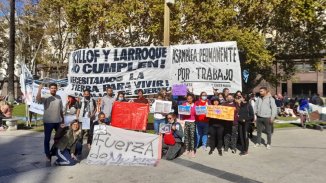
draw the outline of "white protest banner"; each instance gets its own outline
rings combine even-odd
[[[166,133],[170,133],[171,131],[171,129],[172,125],[170,124],[163,124],[161,123],[159,127],[159,132],[163,134]]]
[[[153,112],[158,113],[165,113],[167,114],[171,112],[172,106],[172,101],[165,101],[159,100],[155,100],[155,101],[152,107],[153,107]]]
[[[110,126],[106,126],[107,134],[103,135],[99,134],[94,134],[93,138],[93,142],[89,153],[87,158],[86,163],[90,164],[105,165],[113,165],[136,166],[149,166],[147,165],[156,166],[161,156],[161,151],[162,149],[161,144],[161,140],[160,136],[154,134],[150,134],[126,130]]]
[[[127,47],[125,48],[107,48],[85,49],[76,50],[70,54],[69,62],[68,85],[66,89],[67,93],[77,96],[82,94],[83,90],[90,89],[91,93],[93,97],[102,97],[106,92],[106,88],[111,87],[115,92],[124,91],[127,96],[136,96],[138,89],[143,89],[145,94],[155,94],[159,92],[161,88],[171,87],[169,81],[170,62],[168,62],[168,54],[167,47]]]
[[[184,83],[188,86],[193,89],[194,94],[199,95],[201,91],[206,91],[209,95],[213,94],[213,87],[217,88],[221,91],[225,88],[229,88],[231,92],[235,92],[238,90],[242,91],[241,75],[241,71],[238,50],[236,42],[217,42],[215,43],[184,45],[171,46],[170,53],[172,61],[171,66],[171,80],[172,84]]]
[[[38,114],[43,115],[44,113],[44,105],[40,103],[37,102],[36,99],[37,94],[39,85],[35,83],[33,83],[32,86],[32,100],[30,104],[29,111],[31,111]],[[66,103],[67,99],[67,95],[64,91],[64,88],[58,88],[56,94],[60,96],[63,103],[63,107]],[[49,88],[45,87],[43,87],[41,91],[41,96],[42,98],[46,98],[51,96]]]

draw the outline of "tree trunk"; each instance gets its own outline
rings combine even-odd
[[[10,26],[9,45],[9,55],[8,74],[8,93],[10,93],[13,95],[15,95],[14,90],[14,73],[15,55],[15,0],[10,0]]]

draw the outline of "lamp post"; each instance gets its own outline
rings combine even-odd
[[[169,46],[170,44],[170,8],[169,6],[174,4],[176,2],[173,0],[165,0],[164,7],[164,35],[163,46]]]
[[[9,41],[9,54],[8,73],[8,93],[15,94],[14,89],[14,72],[15,54],[15,0],[10,0],[10,22]]]

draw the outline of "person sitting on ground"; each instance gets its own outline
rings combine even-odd
[[[12,116],[12,108],[9,104],[5,103],[1,105],[0,106],[0,128],[1,126],[3,130],[2,124],[3,122],[2,120],[7,118],[11,118]]]
[[[172,160],[176,158],[178,154],[181,149],[182,145],[183,131],[181,124],[178,122],[176,122],[176,115],[173,113],[169,113],[167,116],[168,123],[171,124],[171,133],[169,134],[164,134],[163,142],[162,147],[163,154],[164,154],[166,159],[168,160]],[[172,137],[172,140],[168,140],[171,139]]]
[[[289,104],[285,106],[284,112],[286,115],[287,116],[292,117],[296,117],[296,115],[294,113],[293,109],[291,109]]]
[[[60,138],[54,146],[57,148],[57,153],[56,155],[58,159],[55,162],[56,165],[69,166],[75,165],[76,164],[78,160],[77,155],[81,155],[81,151],[82,145],[79,143],[81,138],[81,131],[80,127],[79,122],[78,120],[75,120],[70,123],[70,125],[69,129],[64,136]]]
[[[95,121],[92,125],[90,129],[90,132],[87,139],[87,143],[89,150],[91,147],[91,145],[93,140],[94,130],[94,126],[97,125],[106,125],[105,121],[106,117],[104,113],[102,112],[101,111],[98,115],[98,121]]]

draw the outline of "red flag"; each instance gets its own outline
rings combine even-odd
[[[115,102],[113,106],[112,113],[111,125],[115,127],[126,129],[135,130],[140,130],[145,131],[147,126],[148,117],[149,109],[149,105],[147,104],[137,103],[119,102]]]

